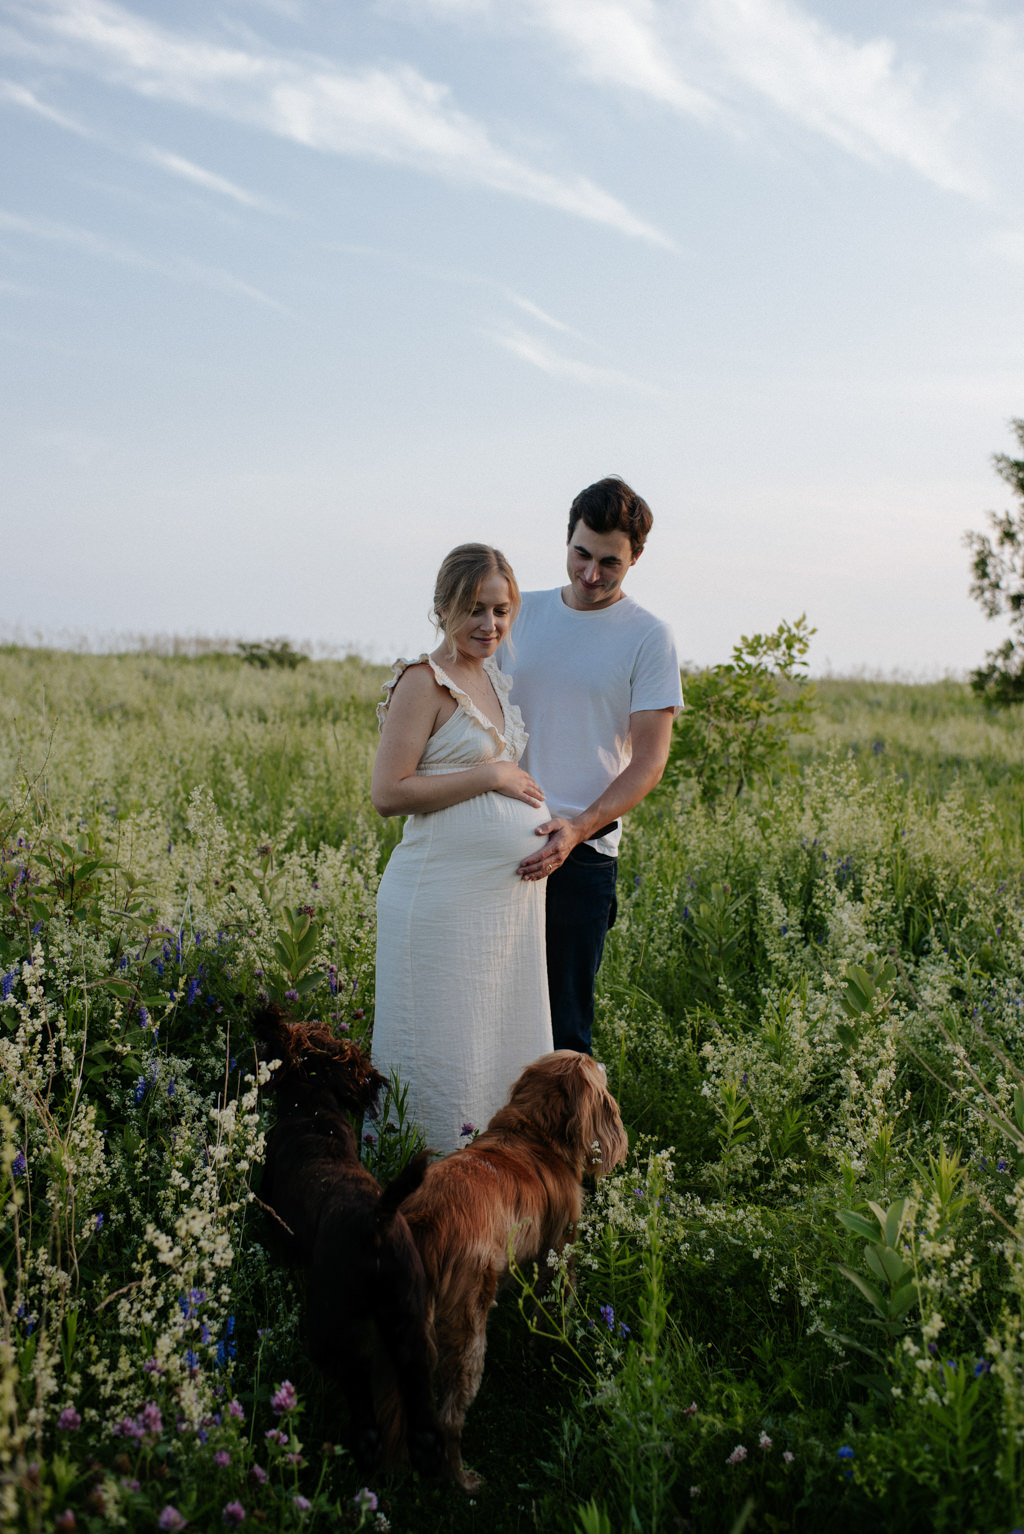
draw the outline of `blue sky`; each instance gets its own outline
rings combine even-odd
[[[426,616],[437,563],[452,544],[476,538],[504,548],[526,588],[561,582],[567,505],[582,486],[620,472],[651,502],[655,532],[626,589],[672,622],[685,661],[723,660],[738,636],[808,614],[814,671],[963,672],[1003,637],[970,601],[962,532],[1009,502],[989,460],[1014,446],[1007,421],[1024,412],[1024,16],[1015,4],[770,0],[81,0],[0,0],[0,339],[4,588],[0,633],[12,637],[181,633],[319,641],[384,659],[431,643]]]

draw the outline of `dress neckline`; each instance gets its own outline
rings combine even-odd
[[[521,754],[528,738],[518,709],[508,700],[513,680],[498,667],[492,656],[483,661],[483,667],[495,690],[503,716],[503,729],[499,729],[483,712],[464,689],[425,651],[413,659],[399,658],[394,664],[392,675],[385,684],[386,699],[377,706],[378,727],[382,728],[394,687],[404,671],[413,664],[428,664],[437,682],[449,691],[462,711],[487,731],[499,746]],[[435,740],[448,721],[430,738]]]

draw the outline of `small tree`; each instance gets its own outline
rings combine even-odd
[[[968,530],[963,539],[972,555],[970,594],[978,601],[989,618],[1009,613],[1012,636],[985,657],[987,664],[970,673],[972,689],[993,704],[1003,706],[1024,701],[1024,460],[1000,453],[992,456],[996,472],[1010,487],[1020,506],[1016,511],[1003,513],[987,512],[994,536]],[[1023,452],[1024,448],[1024,418],[1015,418],[1009,423]]]
[[[677,785],[684,777],[695,780],[702,798],[712,805],[735,798],[752,779],[770,777],[774,770],[793,770],[788,744],[793,733],[809,730],[815,690],[806,675],[806,653],[815,630],[808,628],[803,614],[793,624],[783,621],[773,634],[743,636],[733,649],[732,660],[684,677],[686,705],[674,729],[666,780]]]

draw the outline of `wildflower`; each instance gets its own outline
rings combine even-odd
[[[299,1001],[299,993],[296,989],[292,988],[285,992],[285,999],[293,1004]]]
[[[268,1430],[265,1434],[265,1439],[268,1443],[280,1445],[286,1445],[288,1441],[287,1436],[279,1429],[275,1428]]]
[[[11,1171],[14,1176],[20,1176],[24,1175],[27,1169],[27,1161],[24,1151],[19,1151],[11,1165]]]
[[[230,1453],[225,1450],[218,1450],[214,1455],[214,1463],[221,1468],[226,1468],[230,1465],[231,1457]]]
[[[308,1499],[301,1495],[295,1495],[292,1499],[293,1504],[300,1514],[304,1514],[311,1510],[312,1504]]]
[[[785,1464],[791,1464],[794,1460],[794,1456],[792,1452],[788,1450],[783,1452],[782,1458]]]
[[[268,1479],[268,1474],[266,1470],[258,1464],[254,1463],[250,1469],[250,1478],[257,1484],[261,1485],[265,1484]]]
[[[157,1526],[161,1531],[180,1531],[186,1527],[186,1519],[173,1505],[167,1504],[159,1515]]]
[[[727,1458],[725,1464],[734,1465],[741,1463],[747,1458],[748,1452],[745,1446],[738,1444]]]
[[[698,1484],[696,1485],[691,1485],[689,1489],[689,1495],[691,1499],[693,1499],[699,1496],[701,1492],[702,1487]]]
[[[1005,1158],[1000,1158],[997,1163],[997,1171],[1002,1172],[1006,1172],[1008,1169],[1008,1163]]]
[[[378,1507],[378,1497],[368,1488],[364,1487],[353,1499],[360,1512],[376,1512]]]
[[[244,1418],[245,1414],[244,1409],[241,1404],[237,1399],[232,1399],[228,1405],[228,1412],[230,1416],[238,1418]]]
[[[316,908],[311,905],[307,904],[305,905],[301,905],[297,908],[299,913],[307,915],[311,918],[315,917],[316,913]]]
[[[599,1314],[610,1332],[614,1329],[615,1320],[613,1307],[609,1304],[599,1306]]]
[[[838,1458],[841,1460],[852,1460],[855,1456],[854,1449],[848,1445],[844,1445],[838,1449]]]
[[[768,1434],[762,1429],[759,1438],[758,1446],[762,1451],[766,1451],[772,1449],[772,1440]]]
[[[236,1501],[232,1501],[225,1505],[222,1511],[222,1519],[226,1524],[238,1526],[245,1520],[246,1515],[243,1505]]]
[[[460,1137],[469,1137],[474,1136],[477,1132],[475,1126],[469,1122],[465,1122],[460,1131]]]
[[[974,1376],[977,1378],[990,1371],[991,1365],[988,1360],[980,1358],[974,1367]]]
[[[685,1418],[689,1418],[695,1415],[698,1409],[696,1402],[691,1402],[690,1406],[684,1409],[683,1415]]]
[[[63,1409],[58,1419],[57,1426],[58,1430],[68,1432],[77,1430],[81,1425],[81,1419],[79,1414],[73,1406],[68,1406]]]
[[[55,1528],[59,1534],[72,1534],[77,1528],[77,1524],[74,1512],[70,1509],[67,1509],[57,1517],[55,1521]]]
[[[289,1465],[299,1467],[303,1466],[305,1462],[301,1454],[297,1452],[290,1452],[284,1456],[284,1462]]]
[[[94,1228],[97,1233],[101,1230],[104,1223],[104,1212],[98,1212],[95,1217]]]
[[[141,1420],[146,1432],[157,1436],[163,1432],[163,1424],[160,1410],[156,1403],[150,1402],[145,1406],[141,1415]]]
[[[292,1410],[297,1404],[298,1396],[292,1382],[285,1380],[271,1398],[271,1408],[275,1415],[279,1416],[288,1411]]]

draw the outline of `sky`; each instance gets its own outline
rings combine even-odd
[[[0,638],[113,646],[137,635],[281,638],[385,660],[433,646],[429,607],[436,569],[450,547],[474,539],[503,548],[525,590],[562,583],[568,505],[587,483],[619,473],[651,504],[655,527],[625,589],[672,624],[684,663],[725,661],[739,638],[807,614],[815,674],[963,675],[1006,635],[970,600],[964,532],[1014,504],[991,455],[1017,450],[1009,420],[1024,415],[1024,20],[1020,4],[972,0],[274,0],[0,0]]]

